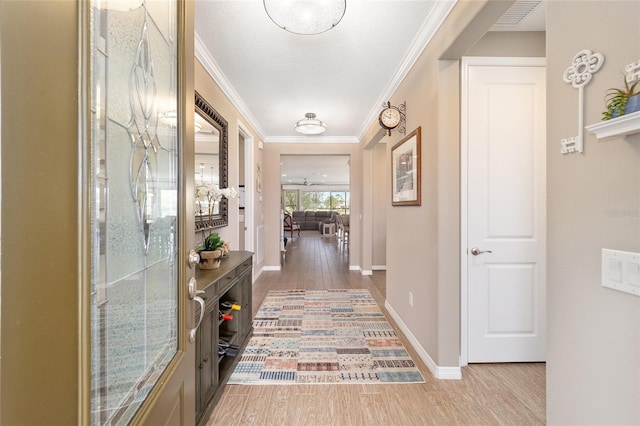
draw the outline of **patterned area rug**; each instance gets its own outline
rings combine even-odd
[[[371,295],[367,290],[336,290],[297,290],[269,291],[253,322],[253,334],[230,378],[228,384],[256,384],[377,383],[422,383],[424,380],[402,343]]]

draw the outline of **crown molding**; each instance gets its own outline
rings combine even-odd
[[[272,136],[264,139],[264,143],[338,143],[342,144],[353,143],[359,143],[360,141],[357,137],[351,136],[341,136],[337,137],[327,136]]]
[[[450,0],[448,1],[440,1],[434,2],[434,6],[408,50],[401,65],[395,75],[383,91],[364,122],[358,139],[362,139],[371,125],[376,122],[380,113],[382,103],[389,101],[422,53],[453,8],[458,0]]]
[[[195,56],[200,62],[211,77],[217,84],[230,101],[258,135],[259,139],[265,139],[264,132],[258,122],[248,108],[240,96],[229,82],[228,80],[196,32],[194,35],[195,47]]]

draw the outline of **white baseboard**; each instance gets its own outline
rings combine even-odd
[[[272,266],[268,266],[268,265],[263,267],[263,271],[279,271],[281,270],[281,266],[280,265]]]
[[[361,275],[366,276],[368,276],[373,275],[373,271],[371,270],[364,270],[364,269],[361,271]]]
[[[259,270],[254,269],[254,274],[252,278],[252,283],[255,283],[256,279],[257,280],[264,270],[264,268],[257,269]]]
[[[409,329],[396,312],[386,300],[385,303],[385,307],[407,338],[420,357],[427,366],[436,379],[462,379],[461,368],[459,367],[442,367],[437,365],[411,332]]]
[[[362,270],[361,269],[360,266],[356,265],[349,265],[349,270],[358,271]]]
[[[372,268],[372,270],[376,271],[377,270],[385,270],[386,272],[386,265],[373,265]]]

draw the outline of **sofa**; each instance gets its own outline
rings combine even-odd
[[[328,211],[294,211],[292,214],[293,222],[300,226],[300,230],[316,230],[322,233],[322,224],[325,222],[335,223],[336,212]]]

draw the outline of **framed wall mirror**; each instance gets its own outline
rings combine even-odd
[[[201,194],[211,187],[226,188],[228,184],[228,125],[226,120],[212,108],[200,94],[195,92],[195,182],[196,192]],[[220,200],[212,200],[204,196],[196,196],[195,217],[195,230],[200,231],[208,229],[223,227],[228,225],[228,200],[222,196]]]

